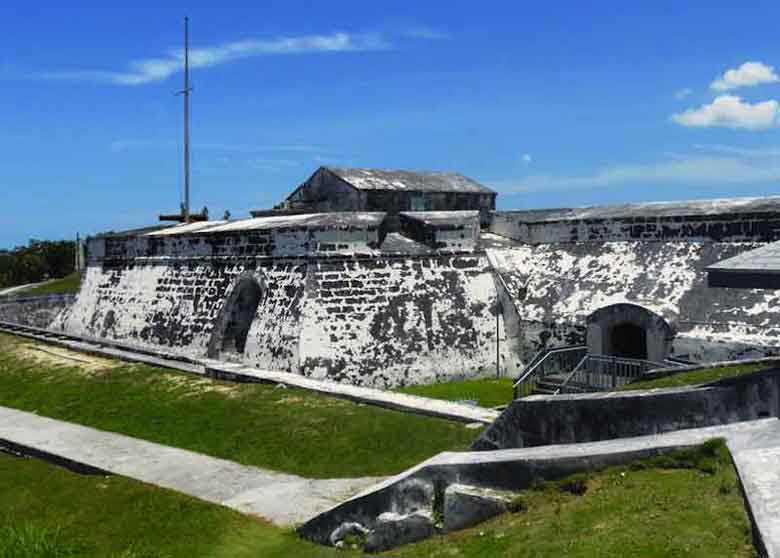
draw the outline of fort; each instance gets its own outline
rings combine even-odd
[[[780,240],[780,198],[746,198],[560,209],[497,211],[493,191],[457,173],[322,168],[273,209],[252,211],[252,218],[196,221],[99,235],[88,239],[82,284],[77,295],[20,296],[0,299],[0,326],[6,331],[67,349],[162,366],[231,382],[272,383],[451,421],[476,431],[466,452],[443,452],[389,478],[304,479],[275,473],[5,408],[0,411],[23,426],[0,428],[0,445],[99,474],[120,473],[296,528],[303,539],[340,548],[357,537],[366,551],[381,551],[471,526],[512,509],[518,494],[539,482],[550,482],[679,451],[707,451],[717,437],[734,463],[753,526],[755,547],[768,556],[780,555],[780,544],[774,534],[777,478],[766,473],[778,453],[780,323],[778,313],[776,240]],[[395,388],[494,377],[512,378],[514,397],[505,382],[506,403],[492,409],[453,397],[438,399],[398,393]],[[667,389],[644,389],[641,383],[706,370],[727,370],[737,362],[742,373],[715,372],[713,380]],[[167,459],[165,476],[146,462]],[[192,481],[204,468],[213,471],[209,480]],[[237,401],[233,412],[255,412]],[[268,495],[289,490],[289,500]]]
[[[589,353],[657,363],[721,361],[778,354],[780,341],[774,292],[708,287],[705,269],[717,262],[770,243],[780,237],[780,198],[744,198],[674,203],[653,203],[552,210],[495,211],[495,192],[457,173],[322,168],[295,189],[276,210],[255,212],[256,217],[226,221],[206,221],[100,235],[87,240],[88,258],[81,291],[48,325],[60,331],[168,351],[191,358],[210,358],[353,384],[383,388],[461,378],[517,375],[539,352],[558,347],[586,347]]]

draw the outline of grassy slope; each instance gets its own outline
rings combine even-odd
[[[234,384],[209,380],[142,365],[125,365],[86,373],[70,366],[56,366],[19,352],[19,347],[30,347],[29,343],[7,335],[0,335],[0,405],[36,412],[41,415],[78,423],[257,466],[313,477],[340,477],[395,474],[441,451],[467,448],[478,432],[458,423],[361,405],[304,391],[259,384]]]
[[[714,448],[715,456],[683,454],[671,459],[650,460],[593,474],[587,481],[588,491],[580,497],[562,489],[562,484],[548,483],[536,490],[526,490],[520,498],[526,510],[501,516],[471,529],[404,547],[388,554],[407,557],[488,557],[492,558],[547,557],[615,558],[622,557],[701,557],[748,558],[756,555],[751,542],[750,526],[727,450],[720,443],[698,451],[706,454]]]
[[[729,457],[722,443],[701,449],[596,472],[588,478],[571,477],[566,481],[543,484],[521,494],[522,511],[502,516],[469,530],[435,538],[389,552],[388,556],[420,557],[451,556],[467,558],[550,557],[711,557],[745,558],[756,556],[750,541],[750,529]],[[355,554],[312,545],[284,531],[226,509],[120,477],[81,476],[35,460],[0,455],[0,558],[52,558],[68,556],[95,558],[263,557],[330,558]],[[584,495],[575,496],[571,487],[584,480],[588,489]],[[25,553],[37,543],[51,551]]]
[[[485,407],[494,407],[508,404],[512,398],[512,388],[513,380],[509,377],[499,379],[486,379],[454,381],[445,383],[407,387],[399,389],[400,392],[428,397],[453,401],[460,400],[466,400],[477,401],[478,405]]]
[[[658,388],[677,387],[702,384],[767,369],[773,366],[766,364],[737,364],[730,366],[708,368],[675,374],[673,375],[652,380],[634,382],[620,387],[617,391]]]
[[[79,272],[74,272],[64,277],[47,283],[42,285],[14,293],[16,295],[24,294],[29,295],[62,294],[78,293],[80,287],[81,277]]]
[[[203,557],[324,558],[337,556],[335,551],[310,544],[297,538],[294,533],[280,530],[250,517],[173,492],[160,489],[121,477],[81,476],[33,459],[23,459],[0,454],[0,558],[56,558],[68,556],[84,558],[178,558]]]

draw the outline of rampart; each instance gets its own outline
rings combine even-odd
[[[98,238],[90,242],[90,260],[77,301],[59,316],[53,325],[69,332],[158,347],[187,356],[223,358],[270,369],[290,371],[309,376],[382,387],[495,374],[497,326],[493,272],[484,253],[414,255],[379,251],[375,229],[313,231],[309,225],[290,226],[289,222],[259,234],[254,229],[215,227],[214,232]],[[256,292],[244,333],[240,333],[240,313],[231,308]],[[321,234],[337,237],[334,250],[322,251]]]

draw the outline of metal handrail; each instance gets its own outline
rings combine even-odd
[[[538,355],[542,352],[538,353],[530,362],[529,366],[525,368],[523,372],[513,384],[513,398],[517,398],[517,388],[531,377],[547,359],[554,355],[586,349],[588,348],[584,345],[577,345],[550,349],[543,352],[543,357],[537,359]]]
[[[566,388],[573,378],[580,372],[583,367],[587,367],[591,362],[604,363],[611,365],[609,370],[605,372],[596,370],[596,375],[605,375],[611,377],[612,388],[617,387],[619,377],[631,377],[635,375],[638,377],[650,370],[669,366],[669,361],[662,362],[605,355],[589,355],[584,356],[578,364],[567,376],[555,392],[556,395]],[[588,370],[588,380],[594,371]],[[597,387],[597,384],[589,382],[590,387]],[[678,363],[671,363],[675,366],[683,366]],[[639,374],[634,374],[631,370],[635,370]],[[617,367],[622,369],[620,374]],[[602,384],[601,389],[605,388]]]
[[[580,369],[588,360],[590,355],[586,354],[579,362],[577,365],[570,373],[554,393],[554,395],[558,395],[563,388],[568,384],[571,379]]]
[[[595,360],[621,363],[626,364],[637,364],[641,363],[657,367],[663,367],[667,365],[663,362],[653,361],[642,359],[637,359],[625,357],[620,357],[598,354],[588,355],[590,359]]]

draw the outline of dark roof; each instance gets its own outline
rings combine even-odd
[[[448,225],[472,225],[478,223],[480,216],[479,211],[472,210],[466,211],[424,211],[400,212],[401,216],[421,222],[427,225],[435,226]]]
[[[774,242],[756,249],[749,250],[730,258],[718,262],[707,267],[708,281],[710,287],[761,288],[776,289],[780,288],[780,242]]]
[[[780,197],[769,197],[749,198],[733,198],[671,202],[657,202],[565,208],[510,211],[501,213],[512,215],[522,222],[534,223],[539,222],[573,221],[630,218],[675,217],[728,214],[761,213],[780,213]]]
[[[458,173],[451,172],[370,169],[366,168],[351,168],[323,167],[354,187],[359,190],[384,190],[424,192],[443,192],[489,194],[496,194],[493,190],[473,180]]]

